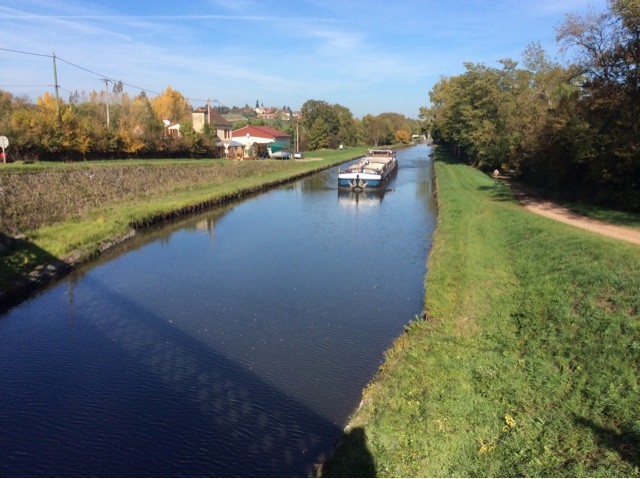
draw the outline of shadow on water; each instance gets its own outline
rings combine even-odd
[[[620,432],[596,424],[593,420],[575,415],[574,422],[578,425],[591,429],[598,441],[600,445],[618,454],[620,458],[628,463],[631,467],[640,467],[640,435],[630,427],[625,428]]]
[[[78,364],[82,358],[71,358],[53,375],[38,385],[39,390],[50,388],[45,397],[49,406],[45,412],[35,412],[35,418],[24,404],[29,402],[29,393],[17,384],[9,385],[0,397],[0,476],[109,476],[113,477],[220,476],[266,477],[310,476],[314,466],[340,435],[341,429],[297,400],[282,393],[238,363],[223,356],[198,338],[184,332],[158,316],[92,278],[84,278],[95,297],[108,299],[109,304],[117,306],[92,319],[82,318],[82,308],[74,304],[73,291],[69,291],[69,324],[80,333],[84,327],[98,328],[108,353],[109,367]],[[140,380],[120,384],[125,373]],[[79,377],[87,379],[65,385],[65,379]],[[81,374],[68,373],[69,368],[88,369]],[[98,300],[89,298],[94,305]]]
[[[337,460],[334,462],[331,457],[323,466],[321,471],[318,471],[320,477],[376,477],[377,473],[373,457],[368,449],[365,428],[357,427],[343,433],[332,456]]]
[[[16,239],[0,232],[0,271],[5,280],[0,282],[0,313],[18,304],[25,299],[35,290],[64,273],[70,271],[71,267],[66,263],[45,250],[26,240]],[[48,268],[42,268],[29,275],[26,266],[30,264],[43,264],[52,265]]]
[[[309,476],[342,433],[341,425],[319,413],[320,409],[269,382],[269,374],[260,375],[243,362],[243,356],[225,356],[219,329],[207,336],[173,322],[159,310],[162,306],[125,294],[99,280],[89,266],[75,271],[65,295],[64,288],[51,288],[52,295],[42,295],[40,306],[19,315],[33,334],[26,340],[18,321],[6,320],[0,347],[0,476],[113,476],[117,477],[240,476]],[[342,437],[349,445],[354,468],[343,472],[323,468],[323,475],[376,476],[375,464],[367,447],[365,430],[356,428]],[[400,176],[388,191],[378,195],[347,198],[347,207],[386,206],[407,190],[414,199],[415,184],[403,189]],[[401,165],[425,171],[418,178],[419,198],[435,201],[428,168],[420,168],[423,159]],[[102,256],[91,267],[119,254],[137,249],[150,240],[136,237]],[[322,182],[303,183],[299,188],[314,191],[333,190],[337,182],[329,171]],[[195,228],[206,230],[214,243],[216,215],[198,220]],[[161,230],[156,233],[160,241],[170,242],[170,233]],[[174,299],[170,289],[157,293],[166,297],[166,305]],[[228,317],[212,317],[211,325],[218,320],[229,321]],[[207,325],[206,314],[195,325]],[[331,396],[339,396],[342,391],[332,391]],[[190,315],[184,308],[179,314]]]
[[[209,209],[191,214],[186,214],[176,219],[169,219],[141,229],[142,234],[136,234],[102,252],[99,256],[78,265],[73,265],[51,254],[28,241],[15,239],[0,232],[0,267],[4,276],[9,279],[4,283],[0,281],[0,313],[5,312],[26,300],[44,293],[48,285],[55,286],[56,281],[60,280],[73,270],[78,277],[82,277],[84,273],[99,265],[104,264],[120,256],[143,248],[153,241],[167,242],[177,229],[207,229],[213,242],[215,241],[215,225],[218,220],[238,205],[242,201],[231,201],[221,205],[217,205]],[[25,271],[24,265],[27,259],[29,263],[43,265],[30,274]],[[194,218],[201,218],[195,225]]]

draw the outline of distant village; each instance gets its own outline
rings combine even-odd
[[[194,108],[185,96],[169,86],[160,94],[151,98],[143,91],[134,96],[129,95],[118,82],[111,91],[73,92],[66,102],[56,94],[44,93],[35,103],[0,89],[0,132],[11,144],[2,161],[69,161],[116,158],[171,158],[286,159],[302,156],[305,151],[363,145],[407,144],[423,133],[423,124],[395,112],[355,118],[347,107],[318,100],[307,100],[297,112],[288,107],[266,106],[257,100],[254,105],[226,107],[215,100],[208,100],[205,106]]]
[[[300,124],[303,119],[303,111],[294,111],[288,106],[281,107],[265,106],[256,99],[255,108],[246,104],[242,107],[213,106],[209,100],[206,106],[194,109],[191,116],[193,130],[197,133],[215,132],[217,139],[217,157],[235,159],[251,159],[266,158],[279,159],[302,158],[303,154],[300,150]],[[330,105],[323,101],[309,100],[302,108],[307,110],[307,115],[331,124],[331,116],[337,119],[336,124],[343,123],[340,133],[341,138],[338,145],[335,141],[328,141],[324,144],[315,144],[315,147],[341,147],[346,143],[351,146],[362,142],[362,133],[348,127],[356,125],[359,121],[353,118],[349,110],[339,105]],[[367,125],[379,130],[381,134],[369,136],[369,144],[378,144],[380,140],[387,142],[404,143],[426,139],[419,123],[406,124],[411,121],[398,114],[390,113],[382,121],[369,115]],[[315,123],[307,119],[303,124],[302,143],[304,149],[309,147],[309,139],[317,134],[313,131]],[[180,136],[181,123],[165,125],[170,136]],[[291,122],[295,124],[295,140],[290,133],[293,129]],[[327,127],[327,134],[331,133]]]
[[[218,140],[216,145],[218,150],[218,156],[223,158],[240,159],[271,158],[280,159],[289,159],[293,156],[292,152],[292,139],[290,135],[266,124],[250,124],[251,120],[262,120],[287,122],[301,117],[301,112],[292,112],[290,108],[284,107],[280,109],[272,107],[265,107],[256,102],[256,107],[251,109],[248,105],[242,108],[212,107],[210,103],[206,106],[194,110],[192,114],[192,127],[196,133],[204,133],[208,127],[211,131],[215,131]],[[180,124],[168,126],[168,130],[173,134],[180,135]]]

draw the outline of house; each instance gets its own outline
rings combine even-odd
[[[207,106],[197,109],[192,112],[192,121],[194,130],[199,133],[204,130],[205,125],[210,125],[215,128],[217,136],[223,142],[226,140],[230,142],[232,138],[231,131],[232,133],[232,124],[228,121],[217,111]]]
[[[241,143],[245,146],[244,158],[259,158],[264,157],[267,153],[270,157],[274,153],[282,151],[291,151],[291,137],[286,133],[267,126],[259,126],[249,125],[232,132],[232,136],[234,141]]]
[[[180,137],[181,135],[180,128],[180,124],[177,123],[175,124],[167,127],[167,131],[169,136],[172,137]]]

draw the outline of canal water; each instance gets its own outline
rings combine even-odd
[[[422,309],[427,256],[437,219],[429,147],[421,145],[398,151],[399,170],[384,192],[358,195],[337,190],[337,169],[328,170],[278,189],[147,232],[74,273],[0,316],[0,476],[306,476],[320,456],[329,452],[351,412],[358,406],[362,390],[383,360],[384,351]]]

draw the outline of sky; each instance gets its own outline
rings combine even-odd
[[[309,99],[346,106],[356,118],[393,111],[417,119],[420,107],[429,105],[429,91],[441,78],[463,74],[465,62],[481,63],[489,67],[499,67],[497,60],[508,58],[519,61],[528,45],[538,42],[553,59],[567,64],[554,37],[566,15],[606,11],[607,0],[249,0],[0,0],[0,88],[17,96],[26,95],[33,102],[46,91],[54,94],[53,53],[61,97],[68,101],[70,93],[105,89],[104,78],[122,81],[132,97],[144,89],[151,98],[170,86],[185,96],[194,107],[204,106],[209,98],[213,105],[239,106],[260,104],[297,110]]]

